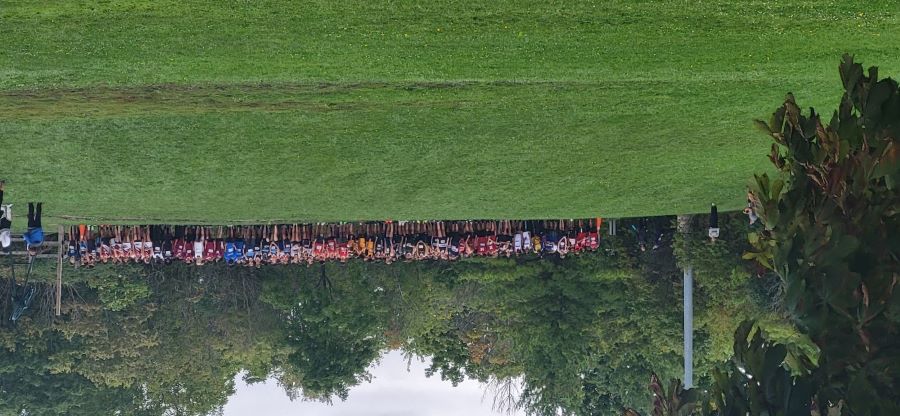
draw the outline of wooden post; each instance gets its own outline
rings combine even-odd
[[[58,228],[58,245],[57,268],[56,302],[56,316],[61,316],[61,295],[62,287],[63,247],[63,241],[64,229],[61,224]]]

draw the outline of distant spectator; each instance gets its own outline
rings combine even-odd
[[[719,236],[720,232],[718,221],[718,217],[717,206],[713,203],[710,209],[709,223],[709,227],[708,234],[711,241],[714,243]]]
[[[41,219],[42,203],[38,202],[35,210],[35,203],[28,203],[28,212],[27,217],[28,221],[26,233],[22,236],[25,241],[27,249],[30,255],[36,255],[43,244],[44,240],[44,233],[41,224]]]

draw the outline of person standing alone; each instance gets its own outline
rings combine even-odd
[[[711,242],[715,242],[718,237],[719,237],[720,231],[718,223],[718,214],[716,205],[713,203],[710,209],[709,223],[709,227],[708,234]]]
[[[23,236],[24,241],[25,240],[28,252],[31,256],[38,254],[39,249],[42,247],[44,239],[44,233],[41,224],[41,219],[42,203],[38,202],[35,208],[35,203],[29,203],[27,219],[28,221],[26,233]]]

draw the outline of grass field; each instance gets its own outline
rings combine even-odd
[[[896,1],[606,1],[602,2],[444,1],[421,2],[153,1],[0,1],[0,177],[7,177],[11,201],[44,200],[51,223],[70,215],[102,220],[195,222],[522,217],[635,216],[703,211],[712,200],[729,209],[741,207],[742,191],[753,172],[767,170],[767,139],[752,128],[752,118],[768,116],[790,90],[802,104],[830,112],[839,99],[840,85],[836,68],[842,52],[851,52],[866,65],[879,65],[881,73],[900,77],[900,8]]]

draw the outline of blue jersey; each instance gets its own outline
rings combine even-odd
[[[234,243],[234,255],[235,260],[238,260],[244,257],[244,241],[240,240],[239,240]]]
[[[224,260],[229,264],[235,261],[235,250],[234,243],[226,240],[225,247]]]
[[[44,234],[42,228],[37,227],[35,228],[29,228],[23,236],[23,240],[24,239],[28,246],[39,246],[43,244],[44,238]]]

